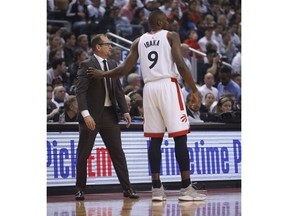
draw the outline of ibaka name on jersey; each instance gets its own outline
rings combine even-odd
[[[144,46],[147,48],[151,46],[159,46],[160,40],[149,40],[151,41],[144,42]]]

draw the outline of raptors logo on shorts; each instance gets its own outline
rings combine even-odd
[[[182,113],[181,120],[183,122],[187,122],[187,115],[183,114]]]

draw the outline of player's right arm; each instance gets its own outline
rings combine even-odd
[[[171,46],[172,51],[172,55],[173,59],[176,64],[178,70],[180,74],[184,80],[188,85],[191,89],[193,93],[198,91],[188,67],[187,66],[184,60],[181,52],[180,43],[180,39],[178,33],[174,32],[170,32],[168,38],[169,41]]]

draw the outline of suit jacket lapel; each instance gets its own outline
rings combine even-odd
[[[99,62],[98,62],[97,58],[93,55],[91,57],[92,64],[93,64],[95,68],[102,70],[102,69]],[[115,96],[114,98],[115,93],[114,90],[115,92],[114,84],[115,86],[114,79],[110,78],[111,82],[112,94],[111,98],[112,96],[112,103],[116,104],[115,103]],[[110,61],[111,60],[107,59],[108,69],[110,70],[112,66],[110,66]],[[103,83],[104,85],[104,79],[102,79]]]
[[[92,55],[91,58],[91,60],[93,64],[95,67],[96,68],[102,70],[102,69],[99,62],[98,61],[94,55]]]

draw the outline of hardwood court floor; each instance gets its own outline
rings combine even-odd
[[[140,197],[138,200],[132,200],[127,198],[123,198],[122,193],[87,194],[84,201],[74,201],[74,195],[50,196],[47,197],[47,216],[241,216],[241,188],[220,188],[218,189],[209,189],[206,191],[199,191],[207,194],[207,199],[204,201],[182,202],[178,202],[178,191],[172,190],[166,190],[167,200],[164,202],[151,202],[151,191],[143,191],[137,192]]]

